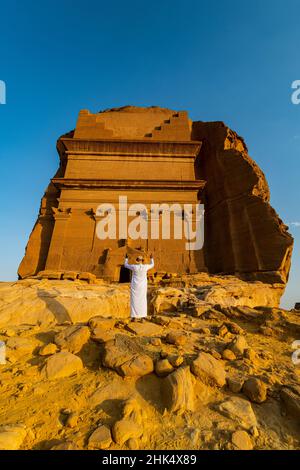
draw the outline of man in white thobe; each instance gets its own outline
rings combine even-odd
[[[132,271],[131,287],[130,294],[130,316],[132,320],[145,318],[147,315],[147,271],[154,267],[154,261],[152,254],[150,257],[150,264],[143,264],[144,259],[141,255],[136,258],[137,264],[129,264],[127,254],[126,254],[124,266]]]

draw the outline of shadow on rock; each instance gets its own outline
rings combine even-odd
[[[164,379],[158,377],[154,374],[150,374],[139,378],[136,382],[136,389],[141,396],[146,401],[156,409],[159,413],[163,414],[165,406],[161,391],[162,382]]]
[[[37,289],[37,294],[39,298],[45,302],[47,309],[51,311],[53,314],[58,324],[62,324],[66,322],[68,322],[72,323],[72,320],[66,308],[57,300],[46,290],[42,289]]]
[[[124,400],[120,399],[107,399],[103,401],[96,407],[97,411],[101,410],[103,411],[112,418],[113,418],[113,421],[121,419],[122,415]]]

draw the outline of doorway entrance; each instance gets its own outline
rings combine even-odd
[[[120,267],[119,279],[119,283],[129,283],[131,279],[130,278],[130,270],[126,268],[123,266]]]

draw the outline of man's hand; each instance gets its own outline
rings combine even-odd
[[[150,257],[152,260],[153,258],[153,254],[151,252]]]

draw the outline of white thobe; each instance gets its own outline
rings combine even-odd
[[[154,267],[154,260],[151,258],[150,264],[128,264],[128,257],[125,260],[124,266],[132,271],[131,287],[130,294],[130,314],[131,318],[142,318],[147,316],[147,271]]]

